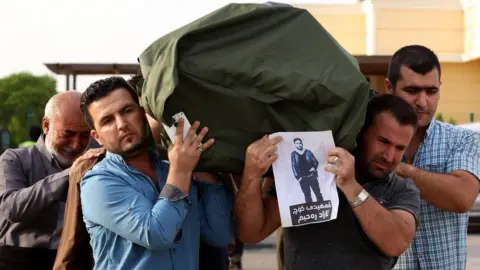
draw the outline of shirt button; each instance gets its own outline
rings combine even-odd
[[[174,247],[172,250],[173,255],[174,254],[176,254],[176,249]]]

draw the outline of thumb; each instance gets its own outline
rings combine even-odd
[[[337,168],[334,166],[330,166],[328,165],[324,167],[324,170],[328,172],[335,173],[336,173]]]

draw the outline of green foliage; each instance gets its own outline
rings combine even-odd
[[[56,80],[52,77],[46,75],[42,76],[36,76],[25,72],[10,75],[0,79],[0,128],[6,128],[11,132],[14,144],[16,145],[28,139],[28,130],[31,125],[41,125],[41,121],[44,113],[44,108],[50,97],[56,94]]]
[[[450,118],[449,121],[450,124],[455,125],[456,125],[456,120],[454,118]]]
[[[443,122],[445,122],[444,119],[443,115],[442,113],[438,113],[435,117],[436,120]],[[453,125],[456,125],[456,120],[454,118],[450,117],[449,121],[447,122]]]
[[[443,114],[442,113],[438,113],[435,117],[435,119],[439,121],[444,122]]]

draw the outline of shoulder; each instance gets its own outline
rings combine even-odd
[[[19,160],[19,156],[18,152],[22,149],[25,149],[23,148],[19,148],[21,149],[8,149],[0,156],[0,160],[5,161],[14,161]]]
[[[419,194],[419,190],[412,179],[408,178],[404,178],[400,176],[394,172],[392,172],[390,176],[390,182],[394,193],[406,193],[404,192]]]
[[[7,149],[0,157],[1,160],[21,160],[29,158],[31,158],[32,155],[37,153],[38,152],[37,148],[33,145],[33,146],[26,147],[13,149]]]
[[[0,161],[2,166],[12,167],[16,167],[20,166],[24,167],[28,167],[32,166],[27,164],[32,164],[32,160],[38,151],[34,146],[29,146],[31,147],[12,149],[7,149],[0,157]],[[29,168],[24,168],[27,169]]]
[[[437,120],[432,120],[432,122],[435,126],[434,127],[435,131],[447,136],[452,139],[459,140],[457,139],[463,140],[468,139],[479,140],[480,138],[480,134],[469,129],[463,127],[455,126],[451,124],[442,122]]]
[[[92,169],[86,172],[82,178],[81,183],[81,189],[96,189],[109,184],[113,180],[119,177],[118,170],[114,168],[117,167],[111,162],[105,158],[99,162],[95,165],[94,165]]]

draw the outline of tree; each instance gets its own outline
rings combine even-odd
[[[438,113],[435,118],[435,119],[439,121],[444,122],[443,114],[442,113]]]
[[[47,75],[41,76],[36,76],[26,72],[16,73],[0,79],[0,129],[5,128],[9,130],[12,135],[14,144],[17,145],[23,141],[28,140],[28,130],[31,125],[41,125],[41,121],[44,114],[44,109],[46,104],[51,97],[56,94],[56,80],[52,77]]]
[[[451,117],[449,120],[449,123],[453,125],[456,125],[456,120],[455,119]]]

